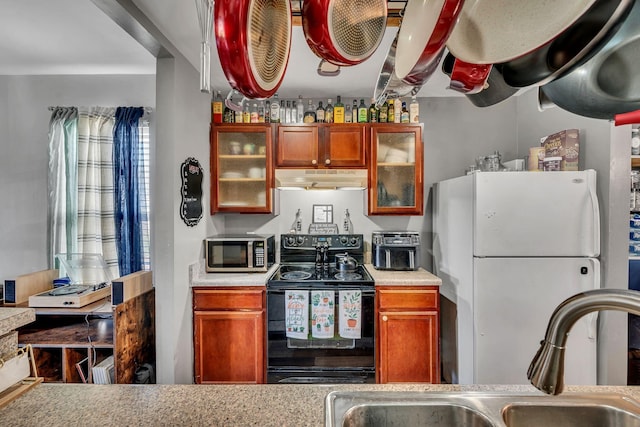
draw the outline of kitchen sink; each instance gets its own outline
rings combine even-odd
[[[640,427],[640,403],[625,395],[608,393],[565,393],[559,396],[502,392],[427,392],[362,391],[352,392],[341,392],[335,391],[328,394],[325,400],[325,423],[326,427],[391,426],[445,427],[450,426],[485,427],[533,427],[546,426],[563,427],[620,426]]]

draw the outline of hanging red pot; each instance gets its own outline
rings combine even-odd
[[[359,64],[371,56],[380,44],[386,28],[387,8],[387,0],[304,0],[302,7],[302,24],[307,43],[313,52],[321,58],[336,65],[347,66]]]
[[[290,53],[292,25],[290,0],[225,0],[215,2],[214,11],[214,29],[218,54],[222,68],[230,85],[248,98],[269,98],[276,92],[281,83],[285,73]]]

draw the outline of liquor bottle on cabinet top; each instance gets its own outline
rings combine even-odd
[[[253,123],[257,123],[259,122],[259,118],[258,107],[257,103],[253,103],[250,112],[250,122]]]
[[[325,108],[324,110],[322,101],[319,101],[319,103],[315,113],[315,122],[322,123],[326,122],[325,121]]]
[[[280,123],[287,123],[286,118],[286,114],[285,101],[281,99],[280,104],[279,114],[280,116]]]
[[[311,99],[309,99],[308,102],[308,106],[306,111],[305,112],[303,117],[304,123],[312,123],[316,122],[316,114],[317,110],[315,109]]]
[[[258,106],[258,122],[260,123],[264,123],[265,121],[265,110],[264,101],[260,101],[259,105]]]
[[[379,111],[379,115],[378,119],[380,123],[386,123],[388,120],[388,104],[386,100],[385,101],[381,106]]]
[[[270,114],[270,122],[273,123],[278,123],[280,120],[280,106],[277,92],[274,96],[274,98],[271,102],[269,116]]]
[[[369,118],[369,122],[373,123],[377,123],[378,121],[378,110],[376,107],[375,102],[375,98],[371,98],[371,104],[369,108],[368,114]]]
[[[212,98],[212,114],[214,123],[222,123],[223,119],[223,103],[220,91],[216,91],[218,92]]]
[[[226,123],[233,123],[234,121],[234,113],[225,103],[223,113],[223,122]]]
[[[235,117],[234,118],[235,123],[243,123],[243,112],[242,107],[239,111],[235,111],[234,113]]]
[[[271,121],[271,104],[270,100],[266,100],[266,104],[264,110],[264,122],[266,123],[270,123]]]
[[[334,108],[332,104],[332,99],[330,98],[329,97],[327,105],[325,109],[325,123],[333,123],[334,121]]]
[[[249,123],[251,122],[251,118],[250,107],[248,101],[247,101],[244,106],[243,113],[243,123]]]
[[[335,123],[344,123],[345,121],[345,108],[344,104],[342,104],[340,96],[337,96],[337,101],[333,109],[333,118]]]
[[[402,102],[400,98],[399,98],[394,101],[394,123],[401,123],[402,107],[403,102]]]
[[[291,101],[286,101],[285,113],[286,115],[285,123],[290,124],[288,123],[292,123],[292,117],[293,113],[291,105]]]
[[[400,122],[403,123],[409,123],[410,121],[409,117],[409,113],[407,109],[406,102],[403,101],[402,104],[401,118]]]
[[[413,123],[419,123],[419,104],[417,100],[415,95],[413,95],[412,98],[409,108],[409,112],[410,122]]]
[[[387,122],[392,123],[394,123],[395,119],[395,111],[394,100],[392,99],[388,101],[388,111]]]
[[[359,113],[358,104],[356,99],[353,100],[352,115],[352,122],[354,123],[358,123],[359,121]]]
[[[368,110],[365,104],[364,103],[364,99],[361,99],[357,111],[358,109],[358,123],[367,123],[368,121]]]
[[[300,94],[296,106],[296,115],[295,122],[298,123],[303,123],[304,111],[304,107],[302,97]]]
[[[344,123],[352,123],[353,121],[353,117],[352,108],[350,104],[348,102],[345,107],[344,118]],[[335,111],[334,114],[335,116]]]

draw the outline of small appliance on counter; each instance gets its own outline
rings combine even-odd
[[[206,273],[227,272],[266,272],[275,262],[275,239],[274,235],[240,234],[223,234],[205,238],[205,251]]]
[[[418,232],[410,231],[381,231],[372,233],[372,260],[374,268],[380,270],[417,270],[419,267],[420,253],[420,236]]]

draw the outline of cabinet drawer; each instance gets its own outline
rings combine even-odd
[[[193,306],[194,310],[251,310],[253,309],[262,310],[264,306],[265,288],[241,288],[223,289],[219,288],[211,289],[193,289]]]
[[[406,310],[415,309],[419,310],[428,309],[438,309],[439,305],[439,299],[438,290],[433,288],[407,289],[408,288],[400,289],[395,288],[393,289],[380,289],[377,291],[378,295],[378,306],[380,310]]]

